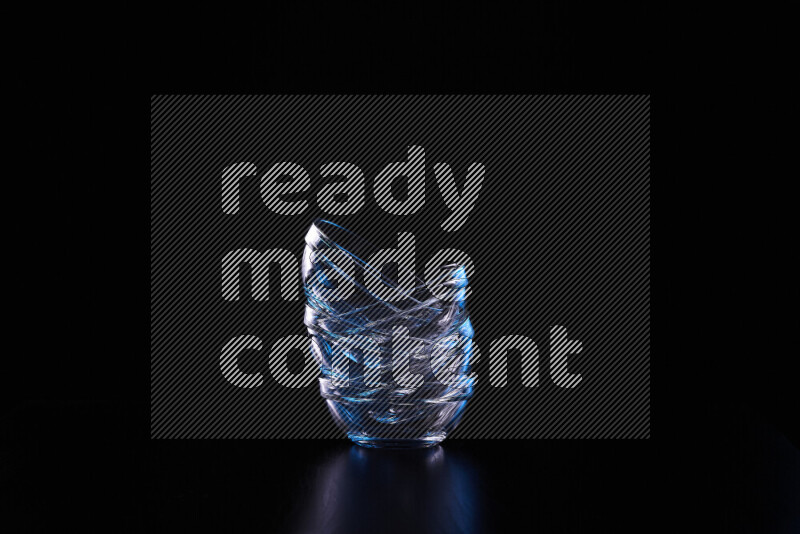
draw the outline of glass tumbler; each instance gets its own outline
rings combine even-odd
[[[468,283],[464,266],[451,263],[438,266],[422,280],[414,275],[413,284],[402,287],[385,275],[383,267],[393,262],[370,264],[370,258],[383,258],[379,250],[364,239],[330,221],[316,220],[307,233],[302,267],[303,283],[307,301],[304,320],[310,336],[312,353],[321,370],[320,392],[337,424],[353,442],[366,447],[385,448],[415,448],[432,446],[443,441],[458,423],[473,392],[474,376],[470,374],[470,366],[477,358],[477,348],[472,344],[473,330],[465,304]]]

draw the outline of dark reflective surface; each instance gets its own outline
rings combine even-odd
[[[141,435],[144,410],[104,404],[53,403],[28,406],[2,417],[0,447],[0,471],[5,532],[59,532],[78,527],[84,531],[153,533],[158,532],[368,533],[647,532],[669,527],[675,532],[800,532],[800,451],[754,413],[727,409],[708,413],[702,433],[685,426],[680,439],[643,441],[604,440],[482,441],[451,439],[435,449],[411,451],[366,450],[344,440],[152,441]]]
[[[447,528],[454,532],[472,533],[484,531],[486,496],[481,493],[479,473],[469,457],[457,451],[449,451],[444,447],[406,451],[372,450],[353,445],[338,452],[322,463],[316,477],[311,482],[312,488],[301,498],[298,513],[291,518],[287,526],[290,532],[344,533],[386,531],[387,527],[393,531],[415,532],[440,531]]]

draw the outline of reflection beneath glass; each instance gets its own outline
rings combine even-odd
[[[440,446],[429,449],[402,451],[366,449],[355,445],[325,462],[321,467],[293,528],[293,532],[338,533],[376,532],[479,532],[482,514],[482,500],[479,489],[478,473],[467,457],[446,451]]]

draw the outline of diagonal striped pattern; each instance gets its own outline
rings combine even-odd
[[[503,388],[508,386],[508,358],[507,354],[510,349],[519,350],[521,354],[520,365],[522,372],[522,386],[527,387],[537,387],[539,383],[539,367],[538,348],[534,340],[521,335],[508,335],[492,341],[490,347],[490,380],[493,387]],[[563,363],[566,367],[566,357]]]
[[[452,169],[445,163],[437,163],[434,167],[434,171],[444,202],[453,213],[442,224],[442,228],[450,232],[456,231],[463,226],[474,206],[483,183],[485,172],[485,166],[479,163],[474,163],[469,166],[463,188],[463,192],[459,191]]]
[[[392,354],[391,371],[392,377],[399,388],[418,388],[423,384],[424,380],[422,374],[418,372],[412,364],[412,360],[422,360],[423,349],[424,347],[422,341],[412,338],[409,334],[409,329],[402,326],[394,326],[392,334]]]
[[[240,299],[241,268],[245,263],[251,267],[252,291],[252,297],[256,300],[265,300],[270,297],[269,288],[269,269],[271,264],[278,264],[280,268],[280,295],[285,301],[299,300],[298,278],[299,264],[296,257],[286,250],[280,249],[272,249],[261,252],[251,249],[239,249],[227,253],[222,261],[222,298],[229,301],[236,301]]]
[[[343,176],[346,181],[324,185],[318,195],[319,207],[329,215],[345,215],[357,213],[365,204],[365,197],[364,193],[365,181],[363,171],[354,164],[347,162],[335,162],[324,165],[320,168],[320,176],[324,177],[335,176]]]
[[[646,96],[155,96],[151,100],[151,436],[160,438],[341,438],[314,383],[309,384],[309,348],[302,349],[304,305],[297,271],[306,230],[316,217],[330,218],[386,249],[397,248],[401,234],[413,234],[415,269],[420,276],[441,250],[461,251],[471,262],[469,308],[482,358],[474,365],[478,385],[452,438],[648,438],[650,434],[650,98]],[[494,355],[506,356],[505,386],[499,388],[500,371],[489,366]],[[538,362],[536,379],[524,360]]]
[[[424,148],[420,146],[409,146],[408,151],[408,157],[406,162],[398,162],[388,165],[375,179],[374,192],[376,201],[379,207],[385,211],[394,215],[408,215],[417,212],[423,205],[425,198],[425,155]],[[406,199],[402,200],[396,199],[391,186],[400,175],[407,177]]]
[[[397,247],[386,248],[370,256],[364,269],[374,268],[374,276],[365,276],[365,284],[367,288],[376,298],[386,301],[399,300],[411,295],[416,285],[415,272],[415,242],[413,234],[404,231],[399,235]],[[393,280],[381,275],[387,265],[394,265],[398,273],[397,279]]]

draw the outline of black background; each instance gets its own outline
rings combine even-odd
[[[53,531],[75,526],[108,532],[283,530],[319,512],[312,493],[326,480],[329,463],[351,454],[348,444],[320,441],[177,442],[148,440],[149,347],[145,345],[145,251],[146,127],[148,98],[153,93],[198,92],[653,93],[656,207],[657,277],[657,337],[665,348],[655,351],[656,399],[651,441],[455,441],[444,445],[450,472],[463,471],[464,483],[433,491],[443,501],[481,512],[473,521],[476,531],[502,532],[521,521],[533,530],[564,532],[656,528],[667,523],[688,530],[787,532],[797,529],[798,443],[790,374],[784,369],[794,347],[789,339],[796,287],[786,283],[787,250],[765,239],[783,227],[778,213],[762,218],[759,210],[771,207],[716,166],[688,161],[709,122],[674,98],[682,90],[705,110],[724,107],[687,86],[670,60],[657,55],[652,24],[659,15],[643,5],[585,10],[564,4],[521,15],[484,8],[473,11],[454,5],[439,15],[404,7],[391,15],[362,12],[336,25],[329,14],[307,9],[301,14],[278,8],[261,12],[195,8],[194,12],[137,14],[68,10],[20,16],[9,66],[14,94],[7,102],[9,130],[6,261],[10,275],[5,390],[18,389],[2,410],[2,502],[9,531]],[[365,508],[390,515],[382,531],[401,531],[412,522],[434,532],[458,531],[458,518],[444,518],[410,499],[388,508],[389,493],[357,491],[366,498]],[[422,458],[389,458],[377,470],[402,472],[368,481],[377,489],[429,484]],[[459,489],[478,486],[473,496],[447,500]],[[736,163],[752,171],[755,157],[742,153]],[[100,16],[105,24],[88,24],[88,15]],[[767,181],[772,197],[783,191]],[[756,225],[771,222],[770,233]]]

